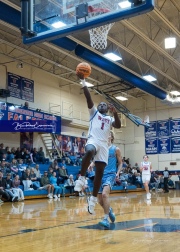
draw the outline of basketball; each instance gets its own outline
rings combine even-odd
[[[88,63],[84,62],[83,62],[79,64],[78,64],[76,68],[76,73],[81,73],[85,76],[83,77],[86,78],[90,76],[91,72],[91,67]]]

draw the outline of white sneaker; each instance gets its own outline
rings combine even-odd
[[[58,198],[60,198],[60,194],[58,194]]]
[[[87,198],[88,206],[88,212],[91,214],[95,214],[95,213],[94,209],[97,202],[97,198],[96,198],[92,196],[91,196]]]
[[[147,200],[150,200],[151,198],[151,193],[147,193]]]
[[[57,195],[54,195],[54,198],[57,199]]]
[[[80,176],[78,180],[76,180],[75,184],[74,191],[78,191],[79,192],[83,190],[81,189],[85,186],[85,182],[86,180],[84,176]]]
[[[46,196],[50,199],[52,199],[53,198],[51,194],[49,194]]]

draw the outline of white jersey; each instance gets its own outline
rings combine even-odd
[[[113,117],[112,117],[108,115],[104,115],[99,112],[95,107],[94,105],[90,110],[89,108],[90,118],[90,125],[88,135],[88,139],[95,139],[95,141],[101,141],[108,142],[108,139],[109,137],[112,124],[113,120],[114,121]]]
[[[143,161],[142,163],[141,161],[141,167],[143,167],[142,174],[143,175],[150,175],[151,173],[150,166],[151,168],[151,162],[147,161],[148,162]]]

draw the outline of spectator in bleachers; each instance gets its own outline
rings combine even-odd
[[[168,188],[174,189],[175,187],[173,180],[171,179],[172,175],[170,175],[168,179]]]
[[[45,161],[45,155],[42,147],[41,146],[38,152],[38,162],[43,163],[44,165]]]
[[[82,189],[79,193],[80,198],[81,197],[84,197],[86,193],[86,189],[87,191],[89,187],[88,184],[88,178],[86,178],[85,184]]]
[[[127,181],[127,177],[125,173],[120,173],[120,177],[121,185],[122,185],[124,190],[127,191],[127,187],[128,185]]]
[[[59,171],[60,183],[64,183],[66,179],[67,180],[68,179],[68,175],[67,170],[65,167],[66,166],[63,166],[59,168]]]
[[[15,175],[18,175],[18,170],[19,172],[17,161],[16,159],[13,159],[10,165],[12,177],[15,177]]]
[[[75,183],[72,173],[67,180],[64,186],[65,188],[70,190],[70,194],[72,195],[74,193],[74,189]]]
[[[9,201],[10,200],[10,196],[5,190],[6,185],[6,181],[4,177],[3,179],[3,174],[0,170],[0,196],[1,196],[3,201],[6,200],[4,201]]]
[[[3,155],[6,154],[6,149],[4,148],[4,144],[2,142],[0,145],[0,161],[4,160],[3,159]]]
[[[17,160],[22,158],[22,154],[20,149],[19,146],[15,152],[15,159],[17,159]]]
[[[50,180],[50,178],[53,174],[53,168],[49,167],[48,170],[48,177]]]
[[[34,172],[38,181],[42,180],[41,179],[41,174],[39,169],[39,165],[37,163],[34,169]]]
[[[9,194],[12,202],[14,202],[18,201],[18,196],[17,191],[13,191],[13,184],[11,179],[11,175],[12,174],[8,173],[6,179],[5,191]]]
[[[54,186],[50,184],[50,182],[48,176],[48,172],[46,171],[44,171],[44,175],[41,177],[41,189],[43,190],[47,190],[48,192],[48,193],[47,197],[51,199],[53,198]]]
[[[33,161],[35,164],[38,160],[38,152],[36,148],[33,148],[32,152],[31,152]]]
[[[33,184],[33,188],[36,190],[40,187],[40,183],[37,178],[34,170],[36,169],[32,168],[31,167],[30,173],[30,177]]]
[[[24,200],[24,194],[21,188],[19,188],[20,184],[20,182],[19,175],[16,175],[12,183],[13,185],[13,191],[16,191],[18,197],[18,201],[20,201]]]
[[[2,162],[3,161],[8,162],[7,155],[8,154],[2,154],[2,157],[0,161]]]
[[[23,153],[22,158],[24,162],[24,163],[29,164],[31,164],[32,163],[30,154],[29,150],[25,150],[24,155]]]
[[[15,156],[13,152],[13,148],[12,147],[11,152],[9,148],[10,147],[6,147],[7,156],[7,160],[10,164],[11,163]]]
[[[3,161],[2,160],[0,167],[0,169],[3,175],[4,178],[8,172],[9,174],[11,171],[10,167],[9,167],[7,162]]]
[[[24,164],[22,159],[19,159],[17,167],[18,167],[19,175],[18,173],[19,177],[22,177],[23,172],[25,171],[27,166],[25,165],[27,164]]]
[[[66,160],[62,160],[62,162],[60,164],[60,168],[63,167],[66,169],[67,169],[67,167],[65,161]]]
[[[157,192],[158,190],[158,189],[160,181],[158,177],[159,176],[154,173],[156,172],[152,172],[151,175],[149,186],[150,190],[155,189]]]
[[[50,184],[54,186],[54,197],[55,199],[60,198],[60,194],[62,189],[57,185],[57,181],[56,172],[53,172],[52,176],[50,178]]]
[[[160,183],[159,184],[159,188],[164,188],[164,179],[163,175],[160,175],[159,177]]]
[[[54,160],[50,165],[49,167],[53,169],[53,171],[58,164],[57,159],[54,159]]]
[[[30,171],[30,170],[28,167],[23,174],[22,179],[23,180],[31,180]]]

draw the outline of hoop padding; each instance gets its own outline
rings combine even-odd
[[[102,26],[90,29],[89,31],[91,44],[91,48],[92,46],[93,48],[101,50],[106,48],[107,46],[107,39],[108,33],[111,28],[114,24],[115,23],[110,23],[112,24],[109,24]]]

